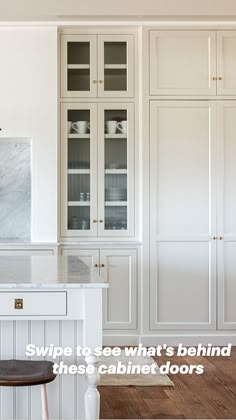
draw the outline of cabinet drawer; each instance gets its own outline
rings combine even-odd
[[[0,316],[61,316],[65,316],[67,313],[67,292],[0,292]]]

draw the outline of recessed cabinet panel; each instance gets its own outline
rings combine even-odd
[[[215,118],[213,110],[214,105],[202,102],[179,102],[153,102],[151,108],[151,117],[152,121],[151,128],[151,158],[153,162],[153,172],[151,180],[151,188],[156,198],[157,208],[150,211],[155,212],[156,226],[156,237],[179,235],[209,235],[212,222],[212,216],[210,210],[210,202],[215,192],[215,184],[211,183],[210,169],[212,171],[211,158],[216,152],[214,141],[214,128]]]
[[[216,80],[212,78],[216,76],[216,35],[214,32],[202,31],[150,31],[150,95],[205,95],[216,94]]]
[[[235,219],[236,209],[236,167],[235,163],[236,149],[236,139],[235,135],[236,125],[236,101],[221,101],[218,105],[217,111],[218,135],[217,133],[218,147],[218,194],[217,213],[218,237],[222,239],[218,241],[217,247],[218,249],[218,306],[219,310],[218,319],[218,327],[221,329],[236,329],[236,307],[235,303],[236,283],[236,223]]]
[[[137,305],[137,277],[136,264],[137,262],[135,250],[100,250],[102,268],[100,270],[101,275],[109,284],[109,288],[104,291],[104,329],[135,329],[137,320],[136,303]]]
[[[151,285],[151,329],[169,329],[183,326],[182,327],[187,329],[206,328],[213,327],[211,314],[213,302],[212,301],[211,289],[212,285],[210,261],[210,250],[208,242],[177,242],[160,242],[156,244],[156,249],[155,264],[153,260],[152,273],[155,278]]]
[[[212,239],[216,231],[216,105],[210,102],[196,101],[155,101],[151,102],[150,121],[150,275],[150,329],[155,330],[172,330],[214,329],[216,325],[216,239]]]
[[[217,32],[217,74],[218,78],[217,83],[217,95],[236,95],[236,41],[236,31],[226,31],[224,32]]]

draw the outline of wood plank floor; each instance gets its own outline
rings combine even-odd
[[[234,347],[230,357],[189,357],[181,358],[173,357],[165,357],[155,358],[158,364],[164,364],[168,359],[173,364],[203,364],[205,368],[203,375],[169,375],[176,387],[98,387],[101,394],[101,418],[104,419],[236,419],[236,347]]]

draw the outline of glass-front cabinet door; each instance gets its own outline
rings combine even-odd
[[[98,236],[132,236],[134,233],[134,111],[133,104],[99,104],[98,111],[99,130],[98,161],[98,228]]]
[[[96,97],[97,95],[97,35],[62,35],[62,53],[61,51],[62,59],[62,76],[61,97]]]
[[[61,153],[62,175],[61,183],[62,189],[62,236],[97,236],[97,136],[97,104],[63,104],[62,106],[62,144]]]
[[[134,96],[134,55],[133,51],[134,47],[133,42],[133,35],[98,35],[98,97],[130,97]]]

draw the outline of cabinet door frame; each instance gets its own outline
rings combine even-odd
[[[97,236],[97,223],[92,222],[97,219],[97,104],[93,103],[83,103],[62,103],[61,108],[61,180],[61,237],[70,237]],[[67,122],[67,114],[68,110],[90,110],[90,184],[90,230],[76,230],[68,229],[68,186],[67,179],[68,145]]]
[[[214,76],[216,79],[216,32],[212,31],[160,31],[150,30],[150,48],[149,52],[150,60],[150,95],[173,95],[171,96],[182,95],[188,96],[195,95],[216,95],[216,80],[212,80]],[[157,61],[157,57],[153,56],[154,47],[156,38],[168,38],[170,35],[176,38],[192,36],[196,37],[201,38],[208,36],[208,40],[209,50],[208,52],[209,68],[208,67],[209,72],[208,77],[209,83],[207,88],[193,88],[188,89],[181,87],[173,89],[174,88],[159,88],[156,84],[156,75],[158,72]],[[173,67],[173,73],[175,70]]]
[[[236,40],[236,31],[218,31],[217,34],[217,80],[217,95],[236,95],[236,87],[234,88],[228,88],[224,87],[225,83],[224,63],[223,56],[223,42],[224,38],[234,37]],[[236,80],[236,74],[235,76],[235,82]],[[221,80],[219,80],[219,77],[221,77]],[[236,57],[236,53],[235,51],[235,55]]]
[[[62,34],[61,37],[61,97],[64,98],[91,98],[97,97],[97,35],[70,35]],[[68,42],[90,42],[90,91],[68,91],[68,79],[67,68],[68,64],[67,53],[67,46]]]
[[[108,289],[104,289],[103,302],[104,302],[103,311],[103,330],[135,330],[137,326],[137,295],[138,291],[137,270],[137,250],[133,249],[122,249],[124,250],[116,249],[112,250],[108,249],[100,249],[100,264],[105,266],[100,268],[100,274],[105,281],[109,283],[109,278],[108,274],[109,266],[108,264],[109,256],[121,256],[129,257],[130,262],[129,271],[129,318],[128,322],[112,322],[108,320],[107,313],[109,294],[111,290],[110,285]],[[122,307],[122,301],[121,303],[121,309]],[[122,296],[122,290],[121,293]]]
[[[224,253],[226,244],[235,243],[236,241],[236,233],[225,234],[224,227],[224,198],[225,194],[224,183],[225,150],[224,143],[225,145],[224,134],[224,108],[236,108],[236,100],[233,101],[222,101],[217,104],[217,165],[218,163],[217,182],[217,238],[222,237],[223,239],[217,241],[217,253],[218,275],[218,317],[217,321],[219,329],[226,330],[231,330],[236,329],[236,322],[227,322],[225,319],[225,304],[226,306],[225,297],[225,258]]]
[[[214,102],[198,101],[151,101],[150,110],[150,204],[150,298],[150,330],[214,330],[216,327],[216,242],[213,237],[216,233],[216,105]],[[160,107],[209,107],[209,114],[211,114],[209,136],[211,132],[211,137],[210,141],[212,145],[210,164],[211,170],[211,184],[209,188],[210,192],[209,200],[212,201],[210,219],[211,219],[209,235],[178,235],[176,236],[156,235],[157,228],[156,219],[157,199],[156,190],[156,186],[152,179],[156,179],[157,131],[157,126],[158,122],[156,116],[156,109]],[[158,322],[157,307],[158,304],[157,299],[158,294],[156,253],[157,245],[162,242],[204,242],[209,244],[209,322]],[[172,299],[176,298],[172,295]]]
[[[98,79],[99,83],[98,84],[98,97],[118,98],[121,97],[134,97],[134,39],[133,35],[129,34],[130,35],[126,35],[120,34],[122,35],[98,35]],[[104,42],[127,42],[127,91],[105,91],[104,88]]]
[[[98,182],[98,220],[102,220],[102,223],[98,223],[98,236],[105,237],[121,237],[134,236],[135,216],[134,202],[135,198],[135,190],[134,170],[135,144],[134,139],[135,133],[134,110],[134,104],[130,103],[102,103],[98,105]],[[128,177],[127,194],[128,212],[127,216],[128,228],[127,230],[121,230],[117,231],[113,230],[105,230],[105,209],[104,211],[105,203],[105,196],[104,192],[105,188],[105,172],[104,174],[105,166],[104,155],[105,147],[104,124],[104,111],[107,110],[117,110],[115,109],[127,110],[128,131],[127,140],[127,161]]]

